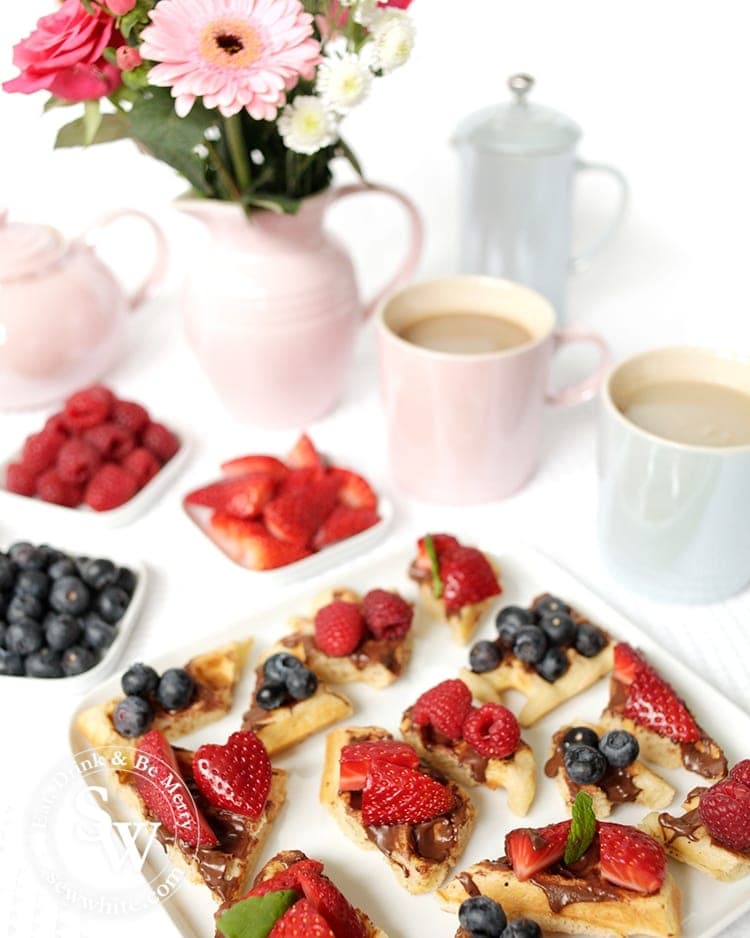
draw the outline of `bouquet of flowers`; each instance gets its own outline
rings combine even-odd
[[[340,136],[341,119],[368,96],[373,78],[386,75],[408,61],[414,42],[414,28],[407,10],[411,0],[65,0],[57,11],[40,19],[34,32],[14,47],[14,62],[21,74],[3,85],[5,91],[27,93],[45,90],[51,94],[47,107],[83,103],[84,115],[62,127],[55,142],[58,147],[98,144],[130,136],[143,150],[172,166],[188,180],[196,195],[243,203],[247,209],[263,208],[294,213],[301,199],[330,185],[332,158],[343,155],[360,171],[353,153]]]

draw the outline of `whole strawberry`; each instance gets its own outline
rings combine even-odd
[[[483,553],[475,548],[460,546],[449,550],[439,558],[439,571],[443,586],[442,596],[447,613],[456,612],[465,606],[478,603],[490,597],[500,594],[501,590],[496,575]]]
[[[487,703],[481,707],[468,713],[463,725],[463,737],[470,746],[485,757],[502,759],[512,755],[518,747],[520,740],[520,728],[517,720],[513,713],[502,705]]]
[[[415,703],[412,712],[412,718],[415,724],[421,726],[430,725],[450,739],[461,739],[464,722],[472,707],[472,694],[464,682],[458,679],[448,679],[422,694]]]
[[[362,605],[364,618],[370,631],[379,639],[399,639],[404,637],[411,626],[413,618],[413,608],[402,597],[395,593],[380,589],[373,589],[365,595]]]
[[[352,653],[361,644],[367,629],[358,605],[340,600],[335,600],[317,611],[315,618],[315,641],[320,650],[333,657],[343,657]]]
[[[712,838],[727,848],[741,852],[750,851],[750,787],[732,778],[720,782],[701,794],[699,805],[699,813],[702,821]]]
[[[254,733],[247,731],[240,731],[232,734],[225,745],[205,744],[196,751],[193,764],[193,773],[197,786],[210,803],[238,814],[252,818],[259,818],[264,810],[270,789],[272,778],[271,763],[264,745]]]

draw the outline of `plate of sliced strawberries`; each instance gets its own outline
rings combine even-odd
[[[320,452],[307,434],[302,434],[286,457],[263,454],[250,454],[230,459],[221,464],[221,476],[190,492],[183,499],[183,508],[204,534],[231,560],[246,569],[287,580],[313,575],[370,547],[382,538],[392,518],[392,508],[389,502],[377,493],[366,478],[355,470],[336,465]]]

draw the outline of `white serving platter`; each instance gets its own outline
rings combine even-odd
[[[324,732],[277,758],[274,763],[289,771],[288,799],[272,831],[262,861],[283,849],[299,849],[325,862],[327,872],[352,902],[365,910],[391,938],[454,938],[458,919],[442,911],[434,895],[412,896],[401,889],[379,851],[362,851],[346,838],[317,800],[324,745]],[[503,604],[526,604],[542,590],[555,593],[620,638],[639,646],[689,703],[703,727],[723,745],[731,764],[749,755],[750,717],[576,579],[545,557],[528,548],[494,551],[501,569],[504,592],[478,629],[476,637],[492,637],[494,613]],[[538,792],[531,811],[523,820],[509,813],[503,791],[470,790],[479,813],[476,829],[456,872],[481,859],[502,856],[505,832],[517,826],[542,826],[566,817],[556,785],[541,773],[552,732],[575,719],[596,720],[609,695],[605,679],[522,733],[538,759]],[[401,680],[382,692],[362,685],[348,685],[343,689],[355,704],[352,725],[379,724],[396,733],[402,711],[423,691],[443,679],[454,676],[467,659],[468,649],[452,642],[447,627],[420,614],[415,620],[416,638],[412,663]],[[179,742],[191,748],[205,741],[222,742],[238,727],[252,688],[254,657],[284,632],[288,616],[305,611],[310,591],[279,596],[279,605],[187,647],[179,647],[149,663],[159,669],[181,664],[194,654],[232,638],[255,635],[256,643],[230,713],[222,720]],[[670,867],[683,891],[683,938],[711,938],[750,908],[750,879],[731,884],[719,883],[671,860]],[[413,599],[417,590],[405,574],[414,550],[409,545],[360,560],[317,580],[315,589],[344,584],[363,592],[374,587],[394,588]],[[214,906],[205,888],[185,882],[161,907],[181,934],[190,938],[212,938]],[[658,770],[677,788],[674,810],[700,778],[681,770]],[[85,708],[119,693],[118,677],[113,677],[85,697],[80,706]],[[614,810],[612,820],[637,824],[646,811],[630,804]],[[70,744],[73,754],[86,749],[86,742],[75,729],[75,716],[71,723]],[[145,876],[164,859],[161,849],[154,847],[143,870]],[[520,698],[511,693],[505,702],[517,712]]]

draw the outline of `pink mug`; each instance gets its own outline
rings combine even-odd
[[[509,281],[478,276],[456,276],[413,285],[391,296],[377,310],[380,378],[386,413],[391,461],[396,481],[407,491],[425,500],[456,504],[482,503],[506,497],[521,487],[533,473],[539,461],[544,404],[571,405],[594,397],[611,361],[606,344],[597,334],[573,327],[556,330],[554,309],[544,297],[528,288]],[[465,353],[432,350],[403,339],[400,334],[418,320],[449,313],[498,316],[517,324],[529,335],[529,340],[500,351]],[[575,341],[591,342],[600,349],[600,361],[590,377],[556,392],[547,390],[551,363],[556,349]]]

